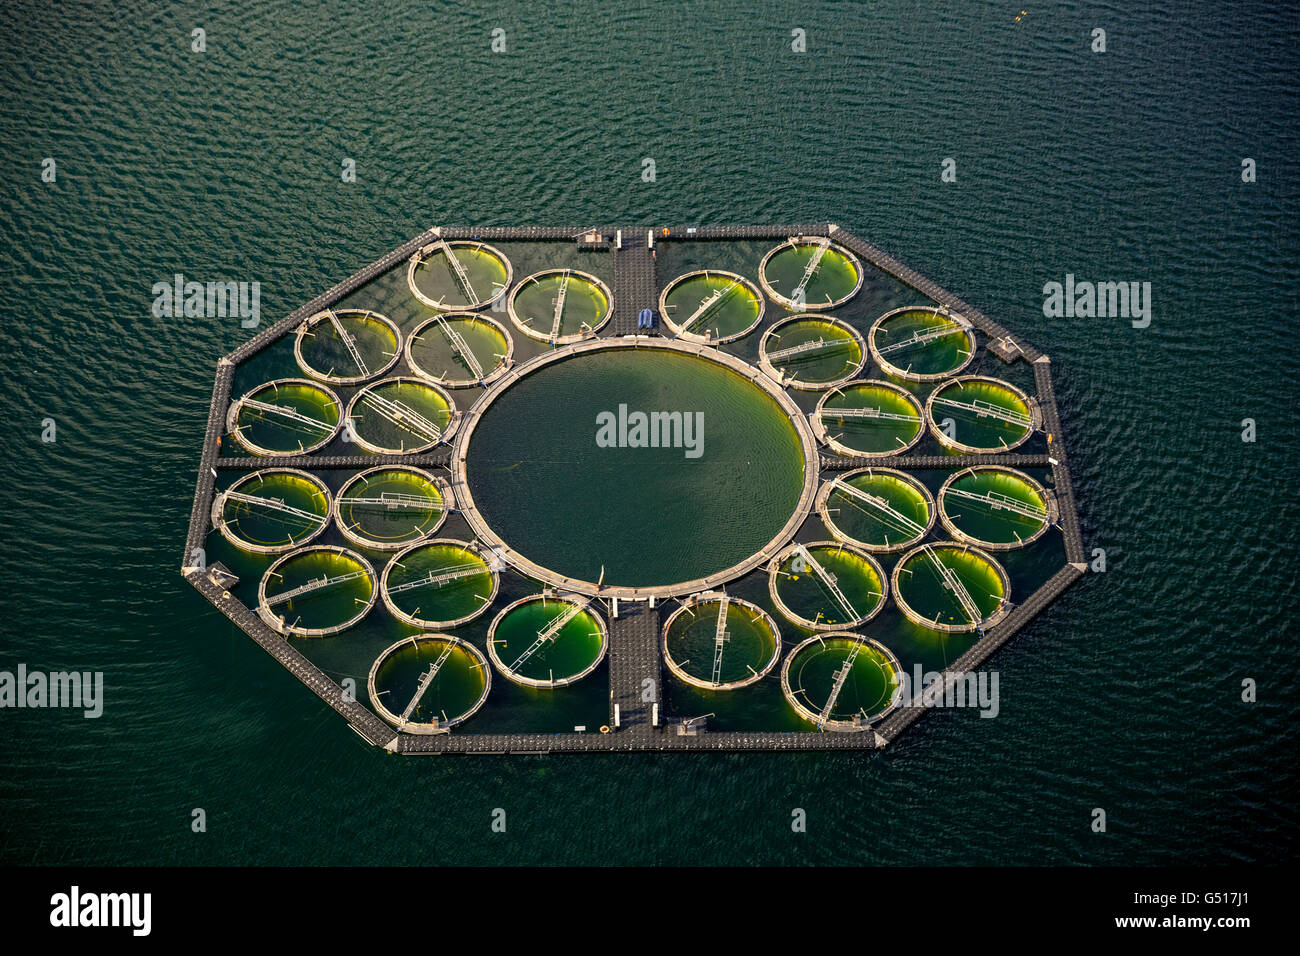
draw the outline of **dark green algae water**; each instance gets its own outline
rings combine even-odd
[[[3,34],[3,288],[24,317],[7,325],[0,460],[9,497],[0,513],[4,667],[103,669],[108,702],[98,722],[71,712],[6,711],[0,763],[0,855],[8,862],[65,863],[1151,863],[1295,859],[1297,814],[1293,547],[1300,507],[1290,489],[1299,365],[1292,341],[1297,220],[1296,15],[1267,4],[1034,8],[1021,23],[996,3],[930,10],[913,4],[719,4],[673,11],[648,3],[586,5],[559,19],[542,6],[418,7],[390,17],[339,3],[325,11],[274,1],[253,14],[229,8],[146,5],[130,16],[94,4],[11,4]],[[831,219],[879,244],[1051,353],[1087,546],[1107,548],[1108,573],[1087,578],[1000,652],[1001,716],[935,712],[883,756],[825,754],[478,758],[403,761],[370,749],[177,576],[216,358],[248,338],[235,320],[153,318],[149,286],[181,270],[191,279],[261,279],[267,323],[433,223],[740,222]],[[1144,331],[1116,319],[1044,319],[1041,287],[1067,274],[1154,282],[1155,321]],[[509,30],[511,54],[490,55],[487,32],[497,22]],[[1109,53],[1088,53],[1088,33],[1107,25]],[[792,26],[808,30],[808,54],[787,53]],[[39,183],[40,159],[58,157],[59,183]],[[209,53],[189,54],[189,30],[208,29]],[[491,834],[489,813],[509,808],[510,834]],[[790,807],[809,810],[809,832],[790,833]],[[1108,809],[1109,833],[1088,832],[1092,807]],[[1242,677],[1260,681],[1258,704],[1239,702]],[[358,182],[339,183],[341,156],[358,159]],[[957,157],[958,183],[940,183],[940,158]],[[1241,157],[1259,162],[1259,183],[1240,183]],[[192,807],[207,809],[209,833],[189,832]],[[38,442],[44,416],[58,420],[58,443]],[[875,314],[914,300],[886,295],[871,302]],[[1245,416],[1257,419],[1259,442],[1238,440]],[[644,155],[657,158],[657,182],[638,179]]]
[[[466,479],[482,516],[509,546],[546,568],[583,581],[603,581],[610,586],[663,586],[713,575],[755,554],[779,533],[795,509],[804,481],[804,455],[791,421],[775,400],[738,373],[706,359],[660,350],[611,349],[567,358],[535,370],[505,391],[484,411],[470,439],[466,455]],[[681,447],[636,447],[631,414],[673,411],[682,414]],[[628,420],[618,439],[628,447],[598,446],[599,421]],[[685,419],[691,415],[691,446],[686,448]]]
[[[601,626],[588,611],[579,611],[545,644],[533,651],[532,647],[540,633],[554,623],[559,616],[569,612],[572,605],[566,602],[539,600],[519,605],[501,618],[492,634],[491,640],[503,664],[522,677],[535,680],[562,680],[578,675],[598,659],[605,649]]]

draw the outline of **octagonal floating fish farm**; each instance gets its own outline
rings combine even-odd
[[[181,573],[370,744],[401,754],[678,750],[881,749],[902,734],[927,708],[904,691],[913,668],[955,675],[977,669],[1086,570],[1048,356],[870,244],[830,223],[782,227],[434,228],[367,267],[220,359]]]

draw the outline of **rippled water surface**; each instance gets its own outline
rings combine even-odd
[[[656,3],[467,6],[396,2],[390,15],[359,4],[273,2],[247,12],[228,6],[9,3],[0,37],[4,331],[3,426],[0,431],[1,668],[104,670],[107,701],[98,721],[60,710],[0,714],[0,859],[18,862],[1101,863],[1295,858],[1296,423],[1297,17],[1270,4],[1060,5],[1015,20],[1006,4],[830,3],[817,8],[733,1],[669,9]],[[1086,578],[999,654],[1001,714],[933,713],[888,753],[398,759],[371,749],[177,575],[216,360],[252,334],[234,319],[154,318],[150,286],[180,273],[197,280],[260,280],[267,323],[434,223],[724,223],[834,221],[884,247],[1051,354],[1087,546],[1106,549],[1108,572]],[[1070,274],[1092,281],[1151,281],[1154,321],[1044,318],[1042,285]],[[493,807],[511,808],[509,840],[489,832]],[[489,52],[491,27],[507,29],[508,54]],[[1108,810],[1109,833],[1089,832],[1091,808]],[[1088,52],[1089,32],[1107,28],[1108,53]],[[791,28],[807,30],[808,53],[789,53]],[[209,833],[190,833],[192,808],[206,808]],[[794,806],[808,810],[808,833],[789,832]],[[1241,158],[1257,160],[1259,182],[1241,183]],[[1242,679],[1258,681],[1258,704],[1240,702]],[[957,183],[940,183],[942,158],[957,159]],[[57,160],[57,183],[40,182],[42,158]],[[189,52],[194,27],[207,30],[207,53]],[[357,182],[340,182],[343,157],[356,159]],[[57,421],[57,443],[39,441],[44,418]],[[1257,420],[1258,442],[1239,439],[1245,417]],[[657,181],[641,181],[644,157],[656,160]]]

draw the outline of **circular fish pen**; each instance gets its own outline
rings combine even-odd
[[[819,441],[837,453],[851,457],[884,457],[903,453],[915,446],[924,434],[924,412],[919,402],[906,390],[884,381],[870,381],[850,384],[827,393],[821,398],[811,419],[812,427]]]
[[[905,616],[914,623],[931,630],[952,633],[966,633],[986,628],[1001,619],[1007,613],[1010,590],[1009,576],[997,561],[980,549],[956,542],[926,542],[904,555],[893,568],[892,585],[896,603]]]
[[[1057,517],[1057,505],[1053,495],[1026,474],[1010,468],[991,466],[974,466],[950,476],[943,485],[937,497],[940,520],[951,535],[958,540],[993,550],[1007,550],[1028,545],[1044,534]]]
[[[973,454],[1011,450],[1024,443],[1041,424],[1038,406],[1024,392],[1004,381],[980,376],[967,376],[945,381],[931,393],[925,406],[931,433],[947,448],[963,453]],[[951,421],[951,434],[943,425]]]
[[[321,637],[338,633],[357,623],[369,612],[377,598],[376,575],[368,561],[358,553],[338,546],[318,546],[304,548],[283,556],[270,566],[259,583],[257,612],[267,625],[283,634],[304,637]]]
[[[382,718],[401,732],[426,735],[443,732],[468,720],[482,707],[491,689],[491,674],[484,655],[468,642],[449,634],[426,633],[404,638],[384,650],[372,664],[367,683],[371,703]]]
[[[241,550],[264,554],[282,553],[305,545],[321,534],[327,526],[331,516],[331,499],[327,486],[318,476],[296,469],[279,468],[260,470],[241,477],[228,489],[215,495],[211,512],[212,525],[231,543]]]
[[[822,484],[816,503],[817,512],[834,537],[872,552],[893,552],[907,547],[923,539],[936,522],[936,508],[929,491],[912,475],[892,469],[869,467],[848,472],[829,479]]]
[[[781,673],[782,691],[787,701],[800,717],[822,730],[853,731],[865,729],[899,705],[902,668],[896,656],[878,641],[850,632],[841,631],[810,637],[794,648],[784,661]]]
[[[450,312],[433,317],[419,326],[406,341],[405,352],[408,364],[415,375],[444,387],[457,388],[488,384],[503,374],[513,361],[513,340],[504,325],[493,319],[475,312]]]
[[[755,329],[761,321],[765,311],[764,301],[755,284],[735,273],[718,270],[700,270],[687,273],[670,282],[663,290],[659,299],[659,309],[662,319],[676,337],[691,341],[719,344],[741,338]]]
[[[604,621],[594,608],[593,599],[576,595],[553,597],[537,595],[517,600],[501,610],[491,624],[488,634],[488,654],[494,666],[507,680],[529,687],[551,689],[572,684],[593,672],[604,658],[608,645],[608,632]]]
[[[443,538],[418,543],[395,555],[384,569],[380,590],[384,604],[393,616],[409,625],[425,628],[453,628],[481,616],[495,599],[499,585],[496,562],[475,543]]]
[[[226,416],[226,429],[243,448],[256,455],[266,457],[283,457],[301,455],[314,451],[328,444],[339,430],[342,414],[342,405],[337,395],[330,389],[305,379],[284,378],[254,388],[231,404]]]
[[[944,307],[905,307],[886,312],[873,324],[868,334],[868,342],[872,357],[886,374],[907,380],[919,382],[937,381],[958,373],[972,361],[976,345],[973,327],[964,317],[951,313]]]
[[[774,604],[784,616],[800,627],[814,631],[831,631],[860,626],[875,617],[886,603],[887,577],[879,562],[864,551],[835,541],[805,544],[796,543],[772,559],[768,566],[769,594]]]
[[[760,264],[759,277],[763,290],[771,299],[787,309],[796,312],[826,310],[842,304],[858,293],[863,281],[863,270],[854,253],[827,238],[801,236],[791,238],[768,252]]]
[[[529,338],[553,345],[563,345],[577,342],[601,329],[609,320],[612,313],[612,295],[608,287],[594,275],[572,269],[552,269],[538,272],[526,278],[511,292],[508,303],[508,313],[515,326]]]
[[[521,573],[561,591],[633,599],[684,595],[711,589],[767,563],[773,549],[784,545],[810,512],[817,488],[817,447],[804,415],[786,392],[761,371],[722,351],[694,343],[646,337],[635,341],[594,339],[543,353],[515,367],[478,399],[455,438],[450,465],[458,506],[474,535]],[[725,508],[719,508],[719,493],[731,495]],[[653,512],[654,534],[645,530]]]
[[[408,467],[380,466],[357,474],[346,482],[335,499],[333,509],[334,519],[341,533],[354,544],[371,549],[385,551],[396,550],[428,537],[441,526],[453,502],[450,488],[444,480],[424,470]]]
[[[348,405],[347,414],[350,438],[364,450],[377,454],[405,454],[422,452],[450,439],[459,417],[454,401],[446,390],[417,378],[400,376],[375,383],[357,392]]]
[[[409,261],[407,279],[411,292],[420,302],[440,312],[479,309],[499,298],[512,281],[513,269],[507,257],[494,247],[478,241],[453,241],[439,240],[417,251]]]
[[[333,384],[356,384],[385,373],[398,361],[401,353],[401,337],[397,326],[388,318],[370,310],[360,309],[327,309],[305,320],[298,330],[294,343],[295,360],[303,371],[314,378]]]
[[[841,385],[856,376],[865,363],[867,352],[861,335],[845,322],[830,316],[812,315],[797,315],[776,323],[767,330],[760,343],[759,360],[762,369],[781,384],[804,390],[821,390]]]
[[[756,683],[772,671],[780,657],[781,639],[776,622],[758,606],[750,602],[716,593],[702,593],[690,597],[666,619],[662,634],[662,650],[665,664],[677,679],[698,688],[714,691],[731,691]]]

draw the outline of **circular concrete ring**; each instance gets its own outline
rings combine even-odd
[[[449,484],[442,478],[425,470],[406,465],[381,465],[358,473],[347,480],[333,500],[332,517],[341,534],[354,545],[377,551],[392,551],[409,548],[414,543],[424,542],[442,526],[447,516],[454,508],[454,499]],[[360,534],[346,525],[341,512],[347,493],[354,484],[367,477],[383,471],[402,471],[417,475],[435,485],[443,498],[442,513],[435,524],[426,531],[419,539],[407,540],[395,543],[375,540]]]
[[[491,671],[483,654],[476,647],[464,640],[449,634],[427,632],[403,638],[387,648],[375,659],[369,672],[367,686],[372,705],[382,718],[401,732],[414,734],[427,735],[443,732],[466,721],[481,709],[491,689]],[[460,648],[475,660],[484,675],[484,688],[477,700],[467,711],[450,720],[434,724],[406,721],[385,707],[376,691],[376,676],[381,665],[394,653],[407,644],[418,645],[420,641],[439,642]]]
[[[723,270],[703,269],[689,272],[677,277],[664,287],[659,297],[658,310],[663,321],[677,338],[693,342],[716,345],[740,339],[747,335],[761,324],[766,309],[764,297],[758,288],[751,281],[736,273]],[[751,324],[741,331],[716,339],[709,336],[682,330],[680,326],[673,321],[668,310],[668,296],[677,286],[696,276],[724,276],[739,284],[753,295],[758,305],[757,315]]]
[[[809,312],[822,311],[834,308],[852,299],[861,288],[864,278],[863,268],[859,260],[851,251],[839,244],[832,241],[828,243],[828,251],[832,250],[847,259],[855,269],[857,280],[853,288],[845,295],[837,300],[819,303],[797,302],[777,292],[770,284],[766,276],[766,267],[772,257],[787,247],[791,248],[807,244],[819,244],[826,241],[825,237],[798,236],[790,238],[767,252],[761,261],[758,274],[760,283],[765,294],[773,301],[792,312]]]
[[[281,554],[305,546],[322,534],[329,523],[333,508],[332,498],[327,486],[317,475],[299,469],[285,468],[267,468],[245,475],[224,491],[217,493],[214,498],[211,513],[212,525],[233,545],[243,551],[264,554]],[[280,545],[261,545],[239,537],[228,528],[228,523],[224,518],[224,508],[228,495],[233,492],[239,492],[250,481],[273,474],[289,475],[312,484],[325,499],[327,510],[321,525],[301,539]]]
[[[866,337],[872,359],[886,374],[909,381],[920,382],[935,382],[954,376],[967,367],[974,358],[976,343],[973,325],[961,315],[948,312],[945,308],[926,306],[909,306],[890,310],[879,317],[872,325]],[[940,373],[930,374],[912,373],[910,369],[897,366],[882,356],[876,340],[877,331],[889,318],[909,312],[928,312],[951,321],[966,333],[969,348],[966,359],[954,368]]]
[[[400,330],[389,318],[371,310],[346,308],[337,310],[326,309],[306,319],[298,329],[294,342],[294,355],[299,368],[314,379],[336,385],[348,385],[357,384],[384,374],[396,364],[402,353],[402,340]],[[354,376],[338,376],[315,369],[304,358],[302,348],[304,338],[316,325],[341,315],[362,315],[387,327],[394,337],[395,347],[392,355],[382,367]]]
[[[513,362],[514,343],[513,338],[504,324],[486,315],[477,312],[457,311],[434,316],[418,326],[407,339],[404,348],[405,359],[413,375],[429,383],[446,388],[459,388],[488,385],[504,374]],[[489,325],[502,335],[506,343],[506,353],[501,363],[481,379],[452,379],[438,376],[420,366],[413,356],[413,346],[426,330],[434,328],[436,324],[445,319],[472,319]]]
[[[614,301],[612,293],[607,285],[597,277],[589,273],[570,269],[547,269],[532,274],[524,279],[511,291],[507,305],[508,313],[513,324],[519,331],[533,340],[556,346],[563,346],[583,341],[593,336],[608,323],[612,315]],[[595,286],[606,297],[606,308],[604,314],[592,325],[579,332],[553,338],[547,333],[527,325],[518,315],[516,309],[517,296],[531,284],[549,276],[566,274],[570,277],[576,277]]]
[[[451,455],[452,484],[461,511],[476,538],[518,572],[562,591],[573,591],[584,595],[640,600],[684,595],[715,588],[764,564],[774,552],[791,539],[811,511],[817,488],[820,463],[816,440],[804,415],[788,394],[764,374],[736,357],[699,344],[654,338],[638,338],[630,341],[594,338],[541,354],[511,369],[483,393],[473,407],[464,414]],[[698,579],[656,587],[613,587],[566,577],[542,566],[514,551],[485,521],[475,505],[466,474],[466,451],[478,421],[494,401],[517,381],[551,363],[605,349],[658,349],[696,356],[737,372],[774,399],[789,419],[800,440],[805,461],[803,490],[792,514],[777,535],[761,551],[723,571]]]
[[[406,455],[424,452],[443,443],[449,443],[458,426],[461,417],[454,400],[447,390],[422,378],[411,376],[395,376],[369,384],[357,392],[348,403],[345,419],[349,424],[348,429],[352,441],[361,448],[374,454],[393,455]],[[354,412],[364,396],[387,385],[409,383],[438,392],[448,404],[450,416],[447,426],[441,429],[439,437],[419,445],[402,448],[390,448],[378,445],[362,437],[353,421]]]
[[[876,617],[888,602],[889,578],[878,560],[862,548],[839,541],[830,540],[807,543],[804,548],[834,548],[847,551],[866,562],[873,570],[881,584],[882,592],[875,604],[867,613],[853,620],[834,624],[811,620],[795,613],[785,602],[781,596],[777,584],[781,566],[798,546],[793,544],[771,559],[767,567],[769,596],[775,606],[790,621],[803,629],[816,632],[840,631],[859,627]]]
[[[476,619],[486,612],[496,598],[499,590],[499,562],[493,554],[487,553],[474,541],[468,542],[450,538],[434,538],[419,541],[397,553],[385,566],[379,588],[385,606],[393,616],[404,623],[415,627],[437,629],[450,629]],[[388,588],[390,572],[410,552],[434,545],[457,547],[482,559],[492,583],[490,594],[478,609],[457,618],[439,621],[418,617],[401,609],[391,598]]]
[[[819,391],[836,388],[849,382],[857,376],[865,365],[868,352],[862,335],[846,322],[832,316],[812,313],[801,313],[779,321],[767,329],[760,342],[759,353],[759,363],[764,373],[782,385],[805,391]],[[821,382],[802,380],[779,369],[770,362],[768,344],[771,336],[783,327],[791,324],[811,321],[820,322],[848,332],[852,341],[858,345],[860,359],[847,371],[837,378]]]
[[[661,630],[660,647],[665,664],[673,675],[683,682],[703,690],[714,691],[729,691],[743,688],[758,682],[771,672],[780,658],[782,645],[779,627],[774,619],[758,605],[743,599],[728,597],[729,605],[738,605],[760,617],[771,630],[774,638],[773,653],[761,669],[742,680],[715,684],[690,674],[671,655],[668,644],[668,638],[672,624],[678,616],[701,604],[718,602],[722,596],[720,592],[703,592],[692,595],[668,617]]]
[[[354,625],[367,615],[377,600],[379,583],[373,567],[365,557],[353,550],[333,545],[316,545],[301,548],[280,557],[267,570],[259,582],[257,601],[257,612],[266,624],[281,634],[302,637],[322,637],[336,634]],[[323,628],[305,628],[287,623],[285,618],[274,613],[266,604],[266,584],[283,564],[305,554],[314,552],[327,552],[339,554],[360,564],[371,582],[371,594],[364,607],[352,617],[338,624]]]
[[[933,528],[937,519],[937,509],[933,497],[925,486],[911,474],[898,470],[871,466],[845,472],[824,482],[819,491],[816,502],[816,509],[823,522],[834,538],[872,553],[889,553],[899,551],[921,541]],[[834,520],[829,512],[829,497],[836,489],[836,481],[844,481],[862,474],[883,474],[897,479],[919,493],[926,502],[929,518],[922,532],[911,537],[885,545],[865,542],[848,535]]]
[[[510,286],[513,275],[513,267],[508,258],[493,246],[474,240],[437,240],[422,248],[412,255],[408,263],[407,280],[409,289],[417,300],[430,308],[440,311],[460,310],[465,311],[474,311],[484,307],[501,297]],[[505,267],[506,273],[504,284],[490,295],[485,297],[475,289],[477,298],[473,303],[457,306],[449,306],[428,296],[419,289],[415,281],[415,275],[418,268],[431,254],[445,246],[452,248],[471,248],[486,251],[501,261]]]

